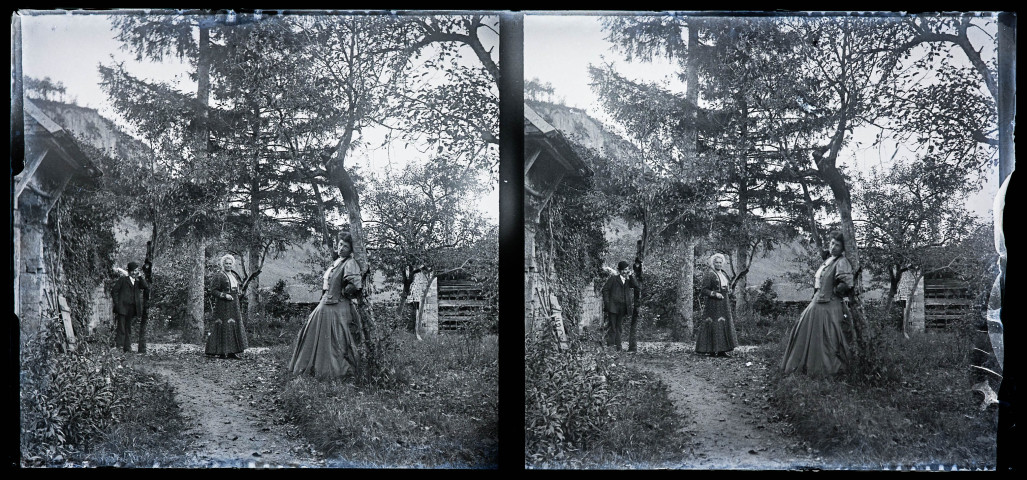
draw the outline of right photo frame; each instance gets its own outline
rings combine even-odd
[[[528,12],[523,15],[524,183],[525,469],[838,470],[1001,470],[1009,466],[1010,358],[1007,350],[1009,303],[1004,304],[1007,253],[1003,225],[1006,191],[1014,163],[1015,69],[1015,14],[996,12],[933,14],[862,13]]]

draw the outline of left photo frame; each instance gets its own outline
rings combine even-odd
[[[12,13],[12,264],[19,381],[20,447],[10,460],[23,468],[101,466],[159,468],[499,468],[499,325],[500,13],[456,13],[303,11],[284,13],[150,10],[21,10]]]

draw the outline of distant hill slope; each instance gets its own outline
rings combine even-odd
[[[529,100],[525,102],[548,122],[563,133],[565,137],[585,147],[594,149],[608,156],[619,158],[628,158],[639,155],[636,147],[597,120],[588,115],[584,110],[547,102]]]
[[[146,145],[123,131],[112,121],[100,115],[98,111],[94,109],[61,102],[33,99],[34,103],[57,123],[70,132],[79,140],[103,151],[113,158],[138,163],[153,153]]]

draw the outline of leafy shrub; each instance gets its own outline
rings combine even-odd
[[[767,278],[761,285],[755,295],[751,302],[752,307],[755,313],[765,317],[775,318],[783,312],[783,306],[776,301],[778,295],[774,289],[774,283],[771,278]]]
[[[655,374],[647,372],[632,372],[628,377],[614,377],[614,386],[610,389],[616,393],[617,400],[614,415],[615,419],[609,426],[602,443],[609,450],[622,454],[644,451],[655,453],[660,450],[670,450],[676,453],[682,450],[673,448],[677,444],[675,434],[682,425],[683,420],[677,412],[669,396],[669,387]],[[653,444],[659,445],[663,448],[653,449]]]
[[[102,438],[105,432],[121,418],[128,406],[129,386],[122,376],[122,366],[109,350],[92,353],[87,350],[82,353],[63,351],[61,324],[55,319],[50,319],[38,334],[25,341],[20,352],[21,365],[20,374],[21,444],[22,458],[28,462],[64,457],[77,450],[88,448],[90,444]],[[82,348],[88,349],[88,344],[82,344]]]
[[[527,341],[526,345],[525,368],[525,456],[534,461],[561,460],[571,451],[583,448],[603,437],[606,425],[613,419],[614,396],[609,387],[617,373],[608,357],[603,355],[598,346],[580,343],[568,351],[559,351],[549,342]]]
[[[358,349],[361,362],[361,369],[357,379],[360,384],[386,389],[395,387],[401,381],[397,377],[397,357],[399,353],[399,343],[397,337],[404,328],[404,323],[397,313],[394,305],[376,303],[359,307],[365,329],[369,331],[375,341],[371,342],[363,340],[364,332],[353,332],[354,337],[361,339]],[[369,313],[373,318],[368,318]]]
[[[640,452],[655,462],[678,456],[682,448],[678,434],[682,421],[670,399],[668,387],[657,375],[624,366],[612,352],[601,347],[597,333],[589,332],[571,341],[567,351],[557,351],[552,340],[526,342],[525,376],[525,461],[535,466],[560,468],[580,466],[581,462],[609,461],[608,455],[638,457]]]
[[[286,290],[286,283],[284,279],[279,279],[273,287],[262,295],[265,313],[274,318],[282,319],[297,315],[300,311],[298,307],[290,302],[290,295]]]

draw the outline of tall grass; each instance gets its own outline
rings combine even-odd
[[[395,344],[395,355],[388,361],[392,374],[391,381],[380,383],[354,383],[350,380],[322,381],[306,376],[294,377],[282,370],[279,378],[283,391],[282,398],[289,420],[299,426],[302,433],[315,447],[330,457],[345,458],[345,466],[452,468],[495,468],[497,464],[498,438],[498,344],[496,336],[429,335],[421,342],[406,332],[394,332],[388,339]],[[287,364],[288,348],[273,349],[281,365]]]
[[[879,329],[874,336],[874,348],[865,354],[872,368],[856,370],[829,378],[773,374],[774,400],[782,415],[793,427],[795,437],[804,440],[810,449],[848,459],[850,466],[868,467],[925,463],[955,464],[964,467],[994,466],[997,411],[993,408],[980,410],[980,396],[972,392],[971,355],[973,346],[968,336],[956,328],[950,332],[918,334],[908,339],[891,329]],[[768,349],[766,361],[776,366],[785,347],[783,340],[778,349]]]

